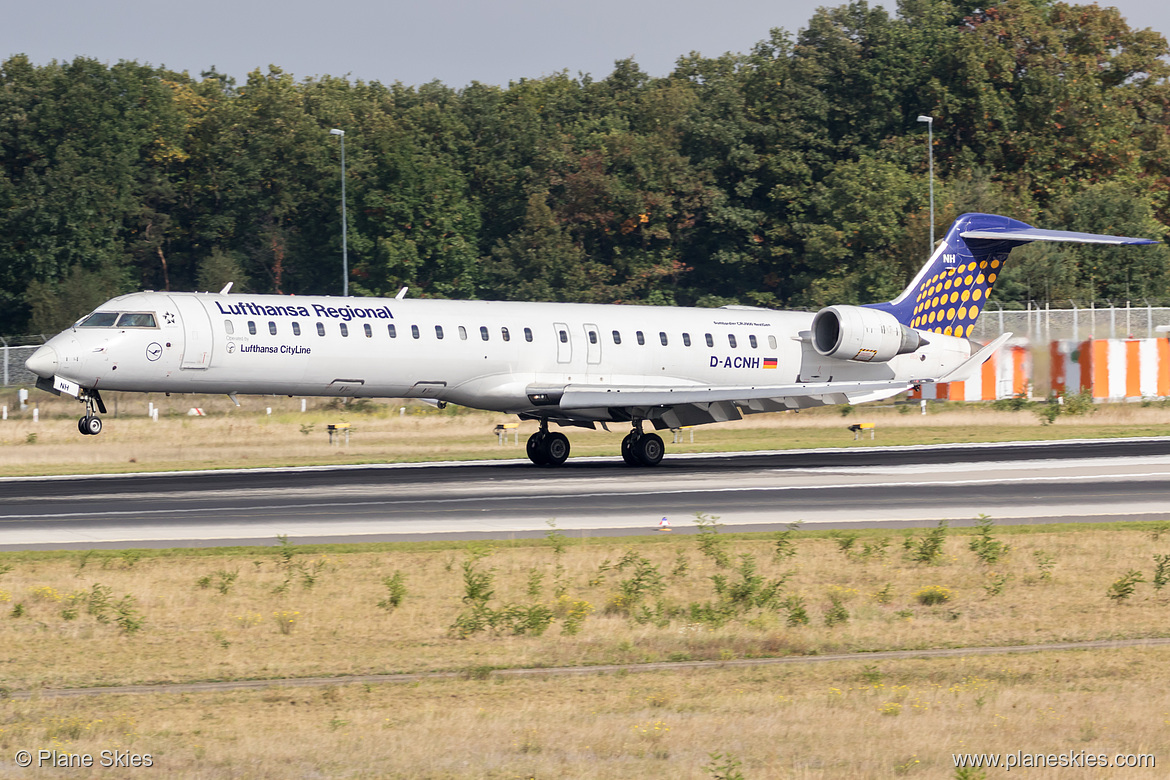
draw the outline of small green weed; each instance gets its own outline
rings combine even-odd
[[[731,568],[731,561],[727,549],[727,540],[720,535],[718,517],[698,512],[695,515],[695,522],[699,529],[697,540],[701,552],[709,558],[720,568]]]
[[[401,605],[407,593],[407,589],[405,585],[405,575],[400,571],[396,571],[391,575],[383,578],[382,582],[387,591],[386,596],[382,599],[378,601],[377,606],[388,611],[392,611]]]
[[[932,585],[923,588],[915,594],[915,598],[918,603],[927,606],[932,606],[949,602],[951,598],[952,593],[949,589],[939,586]]]
[[[968,547],[984,565],[991,565],[997,563],[1005,556],[1010,548],[1007,544],[993,537],[992,533],[994,524],[992,519],[987,515],[981,514],[978,519],[976,535],[969,542]]]
[[[1138,583],[1145,582],[1141,572],[1134,570],[1129,570],[1127,573],[1113,583],[1107,591],[1107,596],[1116,603],[1120,603],[1131,597]]]

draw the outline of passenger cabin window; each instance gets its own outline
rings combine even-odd
[[[682,336],[684,346],[691,347],[691,339],[689,333],[683,333]]]
[[[346,323],[340,323],[340,332],[343,337],[348,337],[348,328]]]
[[[728,341],[731,348],[737,348],[737,342],[736,337],[732,334],[728,334]]]
[[[708,333],[705,336],[705,342],[708,347],[714,347],[714,342],[712,334]]]
[[[301,330],[299,322],[292,322],[291,326],[293,334],[297,336],[301,335]]]
[[[113,327],[116,323],[118,316],[118,312],[96,312],[85,319],[80,323],[79,327]]]
[[[484,342],[489,340],[489,332],[487,326],[481,326],[480,331],[481,338]]]
[[[660,343],[664,346],[668,346],[668,338],[666,332],[660,332]]]
[[[248,324],[248,331],[250,335],[255,335],[257,332],[256,325],[254,321],[248,321],[247,326]]]
[[[372,338],[372,327],[369,323],[365,323],[363,326],[364,333],[367,338]]]
[[[270,321],[268,324],[268,328],[271,335],[277,335],[277,327],[275,321]]]
[[[508,327],[501,327],[501,336],[502,340],[506,342],[510,341],[510,333]]]
[[[749,342],[752,349],[758,348],[757,340],[755,335],[749,335]]]
[[[524,335],[526,342],[533,342],[533,335],[532,330],[528,327],[524,327]]]
[[[316,322],[316,329],[319,336],[323,337],[326,335],[324,323],[320,322]]]
[[[396,325],[392,323],[388,325],[388,333],[391,338],[396,338]]]
[[[642,331],[636,331],[636,340],[639,345],[645,345],[645,339],[644,335]]]
[[[775,335],[768,335],[769,348],[774,350],[777,349],[777,341]]]
[[[461,340],[467,340],[468,337],[466,329],[464,326],[460,325],[458,328],[458,333]]]
[[[444,333],[443,329],[441,325],[435,325],[435,334],[437,339],[442,340],[444,337]]]
[[[418,325],[411,325],[411,332],[412,336],[415,340],[420,338],[420,331]]]
[[[234,334],[234,326],[231,320],[225,320],[224,322],[225,332],[229,335]]]
[[[622,342],[620,333],[617,329],[612,332],[613,343],[616,345],[620,345]]]
[[[124,313],[119,317],[117,325],[123,328],[152,328],[157,327],[154,315],[150,313]]]

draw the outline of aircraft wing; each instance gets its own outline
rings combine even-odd
[[[846,396],[850,397],[875,395],[882,398],[931,380],[899,380],[895,381],[830,382],[764,386],[606,386],[602,388],[595,386],[569,385],[564,388],[559,405],[564,410],[624,407],[649,407],[726,402],[748,403],[752,401],[797,397]]]

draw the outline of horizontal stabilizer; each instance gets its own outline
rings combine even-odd
[[[1115,245],[1137,245],[1156,244],[1161,242],[1149,239],[1086,233],[1033,228],[1023,229],[1000,229],[993,228],[963,231],[959,235],[966,240],[974,239],[1003,240],[1021,242],[1041,241]]]

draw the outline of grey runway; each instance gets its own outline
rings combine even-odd
[[[695,512],[718,516],[727,530],[774,530],[796,521],[819,527],[922,526],[944,519],[961,526],[986,513],[1001,523],[1170,518],[1170,438],[1126,440],[803,451],[670,457],[657,470],[630,469],[614,458],[574,459],[559,470],[544,470],[519,461],[80,477],[0,480],[0,549],[207,546],[234,544],[271,544],[279,533],[298,542],[400,540],[439,538],[512,538],[543,535],[551,519],[567,534],[593,536],[654,533],[665,516],[675,533],[691,530]]]

